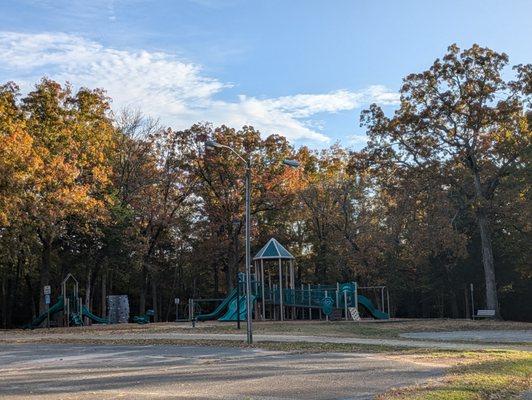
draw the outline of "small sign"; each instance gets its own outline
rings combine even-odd
[[[51,293],[51,286],[47,285],[45,285],[43,291],[44,291],[44,295],[50,295]]]
[[[180,299],[179,298],[175,298],[174,301],[175,305],[179,305],[180,303]]]
[[[47,305],[51,304],[50,303],[50,294],[45,294],[45,298],[44,298],[46,306]]]
[[[349,311],[353,320],[356,321],[360,321],[361,319],[357,308],[355,307],[349,307]]]

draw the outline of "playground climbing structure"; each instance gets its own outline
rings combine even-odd
[[[86,318],[97,324],[107,324],[109,320],[94,315],[83,302],[79,294],[79,284],[73,275],[69,273],[62,282],[61,287],[61,293],[56,302],[43,313],[30,322],[26,327],[32,329],[39,327],[46,321],[52,319],[56,314],[61,313],[61,322],[63,326],[80,326],[84,325],[83,319]]]
[[[384,312],[384,300],[378,308],[369,298],[359,293],[359,289],[356,282],[337,283],[333,285],[314,285],[301,283],[296,287],[294,271],[294,257],[273,237],[257,254],[253,259],[254,274],[252,274],[251,295],[254,318],[265,320],[328,318],[340,314],[342,318],[350,319],[355,309],[358,316],[361,308],[375,319],[389,319],[389,312]],[[232,290],[212,313],[199,315],[195,318],[200,321],[215,319],[222,321],[235,321],[240,313],[240,320],[246,320],[245,286],[239,281],[240,288]]]

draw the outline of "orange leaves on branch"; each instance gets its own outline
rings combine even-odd
[[[84,89],[73,95],[69,86],[64,87],[44,78],[21,102],[17,104],[18,88],[14,85],[5,85],[0,92],[0,173],[4,180],[0,194],[0,204],[16,204],[19,211],[24,209],[28,223],[41,231],[54,230],[71,215],[96,220],[105,216],[104,204],[109,198],[105,195],[110,183],[112,152],[116,138],[116,132],[108,115],[109,107],[107,100],[101,91],[91,91]],[[3,207],[0,216],[3,224],[8,222],[10,212],[13,219],[16,214]],[[49,232],[50,237],[56,233]]]

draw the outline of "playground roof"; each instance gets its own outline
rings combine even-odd
[[[270,259],[268,260],[275,259],[294,259],[294,256],[274,238],[271,238],[261,250],[257,253],[253,259],[253,260]]]

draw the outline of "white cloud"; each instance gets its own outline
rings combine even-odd
[[[318,123],[310,117],[322,113],[333,113],[355,109],[373,102],[384,104],[397,104],[399,95],[381,86],[373,86],[361,91],[339,90],[322,94],[301,94],[265,99],[241,95],[234,101],[224,101],[216,99],[216,95],[232,85],[205,75],[201,66],[162,52],[132,51],[114,49],[77,36],[60,33],[27,34],[14,32],[0,32],[0,50],[3,60],[0,66],[0,77],[5,80],[14,80],[26,85],[44,75],[60,81],[68,81],[78,86],[106,88],[115,108],[130,106],[138,107],[144,112],[161,118],[162,122],[180,130],[196,122],[205,121],[233,126],[253,125],[265,134],[280,133],[292,140],[328,141],[328,137],[317,129]]]
[[[348,142],[350,145],[361,146],[366,145],[368,140],[368,139],[367,135],[363,134],[354,134],[348,137]]]

